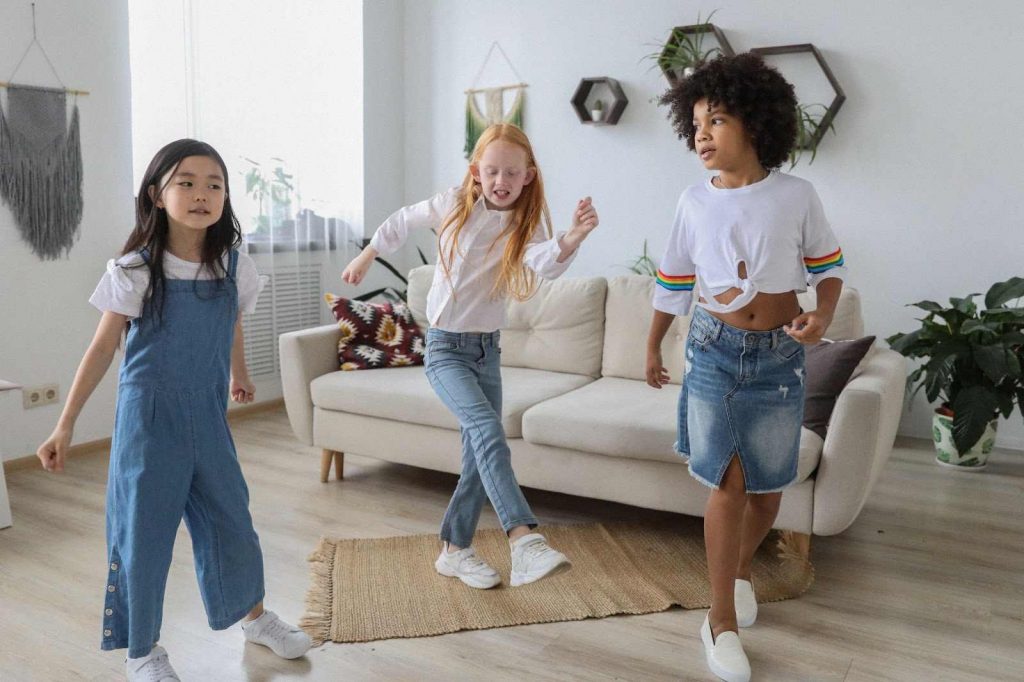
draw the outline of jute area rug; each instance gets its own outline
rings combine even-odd
[[[687,519],[668,526],[632,523],[546,526],[541,529],[551,545],[569,556],[573,569],[525,586],[509,587],[510,555],[507,539],[499,529],[478,531],[474,541],[477,553],[501,574],[505,583],[491,590],[478,590],[437,574],[432,566],[441,546],[436,534],[372,539],[322,539],[310,558],[313,584],[307,597],[307,613],[300,623],[318,645],[324,641],[353,642],[436,635],[459,631],[662,611],[677,605],[687,609],[708,608],[711,599],[700,518]],[[813,581],[813,568],[785,536],[772,532],[754,559],[753,579],[759,602],[770,602],[793,598],[805,592]]]

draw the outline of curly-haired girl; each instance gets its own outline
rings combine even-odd
[[[675,315],[687,316],[695,288],[699,297],[690,322],[679,407],[677,452],[688,459],[691,476],[713,489],[705,510],[705,540],[713,603],[700,631],[709,667],[720,678],[732,681],[750,680],[750,667],[738,635],[738,628],[753,625],[758,610],[751,580],[752,557],[776,519],[783,489],[795,481],[804,401],[804,345],[818,342],[832,320],[845,272],[843,253],[825,217],[820,200],[810,182],[777,171],[796,141],[796,101],[792,85],[754,54],[714,59],[665,94],[660,101],[670,106],[674,129],[715,176],[685,189],[678,202],[670,239],[658,273],[653,302],[655,310],[648,340],[646,374],[648,385],[660,389],[669,379],[662,360],[660,345]],[[796,297],[810,285],[817,290],[816,310],[803,312]]]

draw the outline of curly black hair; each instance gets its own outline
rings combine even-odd
[[[739,118],[752,137],[760,163],[767,169],[778,168],[788,157],[797,137],[797,101],[794,89],[776,69],[767,65],[757,54],[745,53],[731,57],[721,56],[697,68],[691,76],[682,79],[659,98],[659,104],[669,106],[672,125],[680,139],[685,139],[690,150],[695,150],[693,118],[694,105],[702,98],[707,98],[709,103],[721,106],[730,114]]]

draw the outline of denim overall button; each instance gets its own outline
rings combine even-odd
[[[109,637],[112,635],[112,631],[109,629],[105,629],[103,632],[105,637]]]
[[[108,592],[113,593],[115,590],[116,589],[114,585],[108,585],[107,590]]]
[[[118,564],[116,563],[111,563],[110,565],[110,569],[113,571],[117,571],[118,569]]]
[[[106,616],[111,616],[113,613],[112,609],[108,608],[104,610],[104,612]]]

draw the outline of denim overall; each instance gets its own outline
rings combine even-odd
[[[108,478],[106,521],[109,569],[104,610],[102,650],[128,647],[128,657],[145,657],[160,637],[164,593],[175,537],[183,515],[191,537],[199,585],[210,627],[220,630],[234,624],[264,598],[263,557],[248,509],[249,496],[226,419],[232,341],[239,308],[235,278],[238,253],[230,251],[229,277],[217,280],[166,280],[164,301],[160,316],[149,303],[129,326],[120,378]]]

